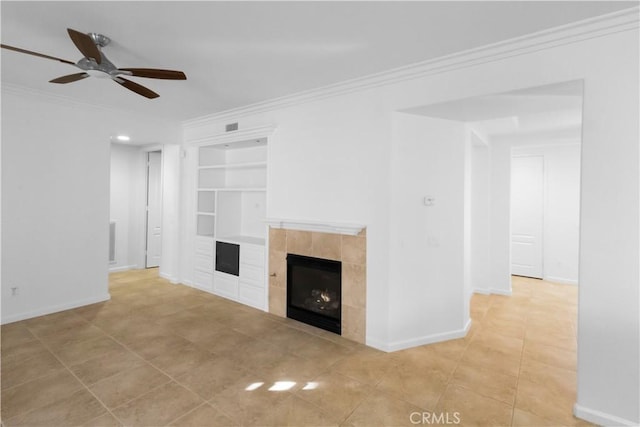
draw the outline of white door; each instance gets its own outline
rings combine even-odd
[[[524,157],[513,157],[511,167],[511,274],[537,278],[543,278],[543,247],[542,243],[543,229],[544,187],[544,162],[542,156],[528,156]]]
[[[160,262],[161,244],[161,221],[162,217],[161,210],[161,151],[148,152],[147,185],[147,221],[146,258],[146,268],[158,267]]]

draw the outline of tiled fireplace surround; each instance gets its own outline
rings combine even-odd
[[[269,227],[269,312],[282,317],[286,317],[287,291],[287,266],[286,259],[287,253],[333,260],[342,262],[342,337],[365,344],[366,318],[366,228],[355,236],[340,234]]]

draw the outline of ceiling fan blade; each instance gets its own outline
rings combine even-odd
[[[128,89],[134,92],[147,98],[151,99],[159,97],[158,94],[143,86],[131,81],[118,76],[119,77],[113,78],[114,81]]]
[[[187,80],[186,76],[183,72],[179,71],[159,69],[145,68],[120,68],[119,71],[125,71],[130,72],[132,76],[141,77],[160,79],[179,80]]]
[[[70,61],[52,56],[39,53],[20,48],[14,47],[9,45],[1,44],[0,43],[0,47],[6,49],[35,56],[58,61],[64,63],[72,65],[75,65],[75,63]]]
[[[98,48],[91,37],[87,34],[82,33],[78,31],[68,28],[67,30],[70,37],[75,45],[82,54],[87,58],[93,58],[96,63],[100,64],[102,60],[101,54]]]
[[[84,73],[79,73],[68,75],[62,76],[58,78],[48,81],[51,83],[59,83],[61,84],[74,82],[88,77],[90,76],[89,74],[82,72]]]

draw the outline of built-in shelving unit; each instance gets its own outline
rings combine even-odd
[[[255,131],[239,131],[198,141],[196,175],[196,230],[194,260],[194,285],[199,288],[261,309],[267,310],[268,300],[265,274],[265,244],[267,232],[266,216],[267,162],[267,139],[269,134],[259,129]],[[216,240],[240,245],[240,272],[238,277],[215,270],[215,254]]]

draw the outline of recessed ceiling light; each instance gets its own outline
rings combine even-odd
[[[126,135],[119,135],[115,138],[119,141],[126,142],[130,141],[130,137]]]

